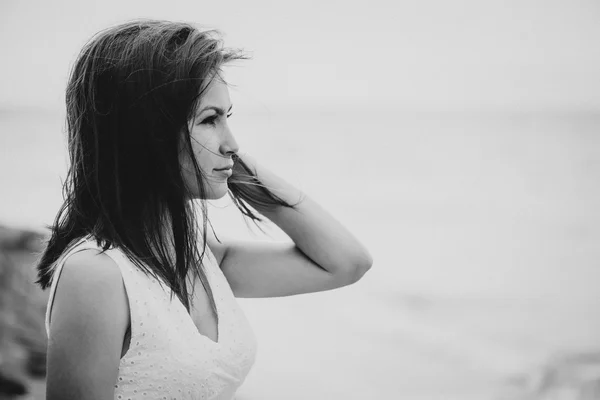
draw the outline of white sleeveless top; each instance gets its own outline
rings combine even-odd
[[[215,301],[218,314],[217,343],[200,333],[193,320],[176,295],[171,301],[168,287],[163,283],[164,290],[155,279],[145,274],[117,248],[111,248],[104,253],[111,257],[120,269],[129,301],[131,324],[131,336],[129,349],[120,361],[114,398],[119,400],[152,399],[209,399],[230,400],[235,398],[235,393],[245,379],[255,361],[257,346],[256,338],[213,254],[207,245],[203,264]],[[94,240],[89,237],[81,240],[64,253],[55,263],[46,314],[46,333],[50,337],[50,313],[59,277],[66,258],[78,251],[91,248],[100,249]]]

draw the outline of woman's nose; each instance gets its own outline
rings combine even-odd
[[[231,130],[227,124],[225,128],[222,144],[221,142],[220,150],[221,154],[226,155],[236,154],[239,150],[239,147],[233,135]]]

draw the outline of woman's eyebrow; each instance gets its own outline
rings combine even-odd
[[[208,110],[212,110],[216,112],[217,114],[221,116],[226,114],[230,112],[233,106],[234,105],[230,105],[228,110],[226,112],[223,108],[216,106],[207,106],[201,109],[197,114],[198,115],[199,115],[203,112]]]

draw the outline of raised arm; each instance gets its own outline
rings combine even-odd
[[[308,196],[283,179],[259,164],[251,156],[243,155],[242,160],[255,171],[258,179],[276,195],[291,204],[299,203],[295,209],[280,206],[269,211],[260,212],[279,227],[291,238],[291,243],[268,244],[245,242],[231,242],[220,244],[213,240],[208,243],[221,264],[221,267],[237,297],[274,297],[327,290],[351,284],[359,280],[370,268],[373,262],[369,251],[346,228],[323,208]]]

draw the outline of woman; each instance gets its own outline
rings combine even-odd
[[[245,57],[240,52],[224,48],[215,33],[200,31],[190,24],[139,19],[98,33],[81,51],[70,77],[66,94],[70,158],[71,164],[65,187],[65,201],[52,228],[52,234],[38,266],[40,286],[51,289],[46,318],[48,353],[47,399],[231,399],[245,378],[255,359],[256,339],[234,297],[277,297],[332,289],[355,283],[373,264],[369,252],[339,223],[309,197],[246,155],[242,155],[227,122],[232,106],[220,68],[227,62]],[[226,243],[207,233],[206,199],[219,199],[228,193],[244,215],[256,222],[268,218],[290,236],[290,244]],[[201,200],[201,216],[195,214],[192,200]]]

